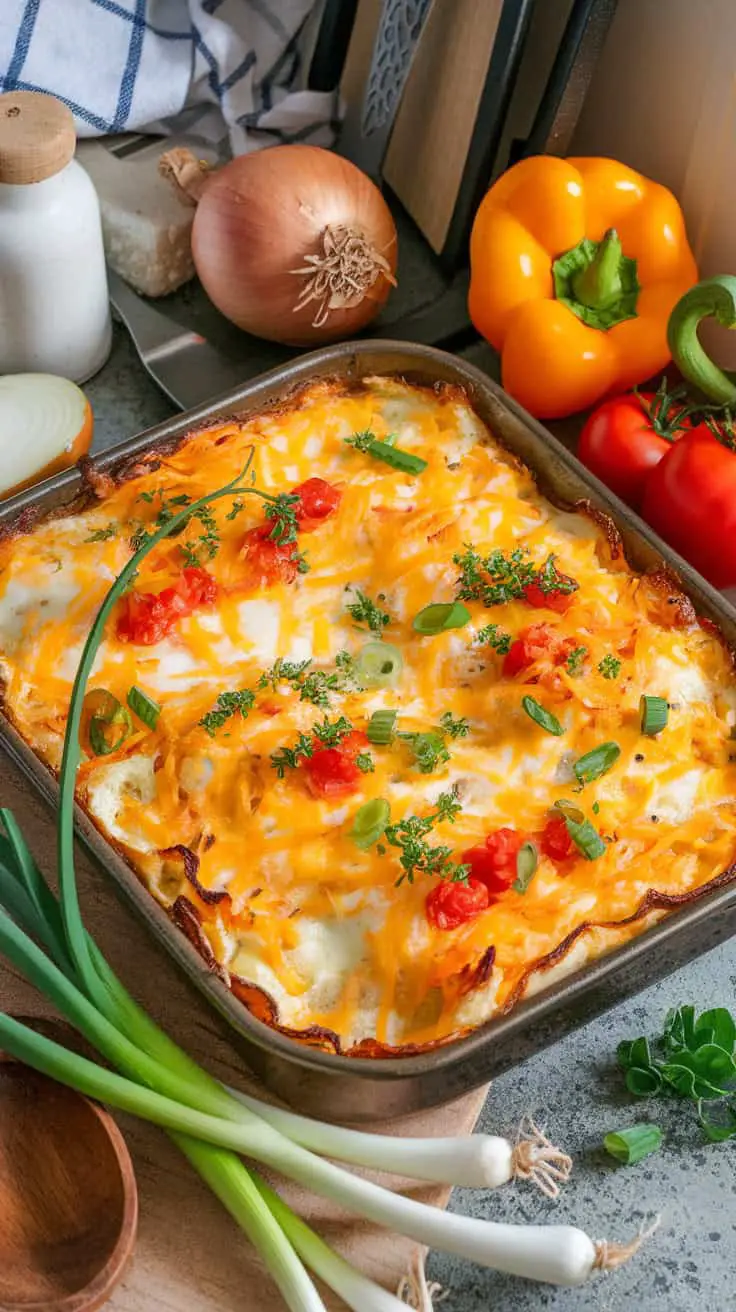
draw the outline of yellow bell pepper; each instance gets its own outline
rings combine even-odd
[[[480,205],[471,234],[469,312],[476,329],[501,353],[503,387],[537,418],[558,418],[590,407],[609,393],[624,390],[660,372],[668,362],[667,322],[674,305],[698,277],[679,205],[670,191],[623,165],[607,159],[540,156],[523,160],[498,179]]]

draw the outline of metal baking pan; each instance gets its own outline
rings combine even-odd
[[[305,1112],[352,1121],[390,1117],[448,1101],[479,1085],[736,933],[736,879],[666,917],[654,927],[458,1041],[425,1054],[389,1059],[347,1058],[308,1048],[258,1022],[214,975],[129,868],[80,810],[77,815],[77,832],[88,849],[194,984],[228,1023],[248,1063],[272,1091]],[[358,378],[371,374],[398,374],[418,383],[449,382],[463,386],[476,410],[495,435],[536,473],[541,489],[560,505],[586,499],[609,514],[620,529],[630,563],[642,572],[666,564],[676,572],[699,613],[716,623],[731,646],[736,647],[736,610],[666,546],[542,427],[478,369],[433,348],[381,341],[368,341],[327,348],[269,373],[222,398],[132,438],[94,461],[98,470],[107,470],[223,414],[251,414],[280,401],[313,379],[337,375]],[[70,503],[81,488],[80,474],[70,470],[11,500],[0,509],[0,526],[14,522],[22,511],[56,512]],[[1,715],[0,743],[52,805],[57,796],[56,781]]]

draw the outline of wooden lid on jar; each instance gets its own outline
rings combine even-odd
[[[28,184],[38,182],[61,171],[73,157],[76,145],[76,134],[73,116],[69,108],[59,100],[45,93],[26,91],[13,91],[0,95],[0,184]]]

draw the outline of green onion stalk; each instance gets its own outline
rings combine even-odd
[[[57,843],[60,895],[58,902],[45,882],[10,811],[0,810],[0,950],[116,1069],[111,1072],[0,1013],[0,1044],[10,1055],[89,1096],[162,1126],[260,1251],[291,1312],[319,1312],[325,1307],[302,1262],[327,1281],[356,1312],[390,1312],[405,1305],[341,1260],[241,1162],[241,1154],[257,1160],[371,1220],[397,1230],[423,1244],[439,1247],[503,1271],[557,1283],[581,1283],[600,1262],[600,1253],[584,1233],[571,1227],[512,1227],[447,1214],[368,1182],[313,1153],[304,1143],[324,1142],[300,1128],[293,1137],[226,1090],[173,1042],[137,1004],[114,973],[83,924],[76,880],[73,825],[76,776],[81,757],[79,733],[85,688],[113,606],[134,579],[139,563],[159,542],[179,529],[200,509],[220,499],[252,493],[271,503],[277,499],[244,482],[251,462],[234,481],[181,510],[140,546],[112,585],[90,628],[72,690],[60,769]],[[466,1152],[445,1141],[440,1157],[420,1139],[414,1151],[405,1146],[398,1169],[417,1178],[495,1185],[512,1176],[506,1142],[479,1135],[470,1149],[477,1162],[471,1169]],[[356,1161],[355,1152],[371,1153],[352,1136],[343,1148],[344,1159]],[[340,1145],[325,1142],[323,1151],[340,1158]],[[549,1162],[548,1145],[539,1148],[540,1160]]]

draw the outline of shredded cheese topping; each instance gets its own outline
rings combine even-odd
[[[336,511],[298,539],[309,569],[291,581],[253,582],[245,567],[244,536],[264,522],[264,502],[250,495],[231,517],[227,501],[215,504],[216,550],[200,562],[218,584],[217,602],[191,610],[153,645],[121,640],[111,622],[90,682],[125,703],[133,684],[162,707],[154,728],[136,719],[117,752],[86,756],[77,779],[79,798],[103,833],[119,847],[164,907],[191,907],[203,941],[227,978],[267,995],[266,1018],[290,1030],[330,1030],[346,1051],[366,1040],[393,1046],[432,1044],[477,1025],[516,999],[646,927],[661,910],[638,912],[650,888],[674,897],[694,893],[729,867],[734,855],[736,776],[730,733],[736,710],[732,661],[719,636],[682,611],[681,599],[633,572],[590,516],[555,509],[538,491],[532,476],[492,439],[457,388],[431,391],[378,377],[359,387],[317,382],[284,408],[189,435],[176,452],[139,468],[90,507],[42,523],[0,545],[0,651],[5,710],[27,742],[52,767],[58,766],[72,679],[90,623],[112,581],[132,553],[131,536],[154,522],[164,496],[196,498],[234,478],[253,445],[256,486],[275,495],[317,476],[342,494]],[[460,804],[456,820],[439,819],[427,841],[448,846],[454,862],[503,826],[537,842],[556,800],[574,799],[604,839],[605,853],[591,862],[580,851],[562,865],[544,854],[524,893],[510,885],[457,928],[439,929],[426,910],[437,877],[420,873],[401,882],[400,849],[381,840],[362,850],[350,835],[356,811],[373,797],[389,801],[392,823],[429,813],[447,792]],[[448,758],[423,774],[407,738],[364,747],[370,762],[349,796],[314,797],[303,760],[279,774],[270,759],[325,719],[343,717],[361,734],[377,709],[393,709],[403,734],[438,732],[446,713],[468,722],[465,736],[443,736]],[[416,633],[411,621],[428,604],[456,600],[459,570],[453,559],[470,545],[483,556],[523,548],[537,569],[547,561],[577,586],[564,613],[519,597],[489,607],[468,599],[469,623],[430,636]],[[327,709],[300,697],[298,682],[258,683],[279,659],[330,674],[379,635],[352,619],[358,589],[391,618],[381,637],[400,650],[404,666],[394,686],[363,687],[347,678],[329,691]],[[582,656],[556,663],[543,654],[515,674],[504,673],[504,655],[477,637],[491,623],[513,640],[538,623]],[[158,592],[177,583],[188,543],[196,552],[203,525],[193,522],[146,557],[134,586],[137,592]],[[409,476],[345,442],[366,431],[428,462],[422,473]],[[575,760],[607,740],[621,748],[614,767],[576,793]],[[201,722],[224,692],[256,690],[251,710],[231,714],[210,733]],[[655,737],[642,736],[638,712],[642,692],[669,701],[668,726]],[[558,719],[562,734],[547,733],[521,707],[529,694]],[[196,880],[189,879],[176,848],[196,854]]]

